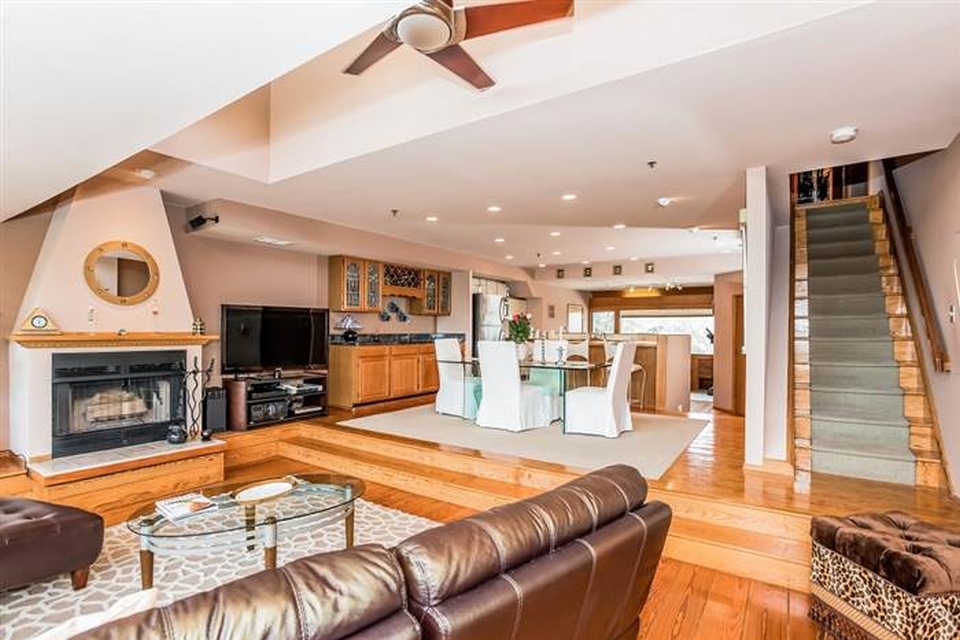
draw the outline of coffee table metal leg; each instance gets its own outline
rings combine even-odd
[[[139,553],[141,576],[141,584],[143,591],[153,587],[154,567],[154,554],[150,546],[150,536],[153,530],[152,526],[148,524],[141,524],[140,529],[140,549]]]
[[[351,505],[347,514],[344,520],[345,524],[345,548],[349,549],[354,546],[354,507]]]
[[[245,526],[247,534],[247,551],[252,551],[255,547],[255,526],[256,520],[255,505],[245,505],[244,508],[245,522]]]
[[[271,516],[264,521],[263,530],[264,564],[265,569],[275,569],[277,565],[277,523],[275,517]]]

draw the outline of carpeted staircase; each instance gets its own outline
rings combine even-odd
[[[895,342],[881,277],[882,273],[874,227],[867,204],[861,201],[810,210],[806,217],[808,270],[811,449],[811,471],[908,484],[915,484],[917,462],[910,445],[910,423],[905,415],[904,391],[900,383],[900,367],[895,356]]]

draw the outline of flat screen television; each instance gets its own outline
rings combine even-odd
[[[255,373],[279,369],[288,370],[307,370],[327,367],[328,347],[328,309],[235,305],[221,305],[221,370],[223,374],[244,373]]]

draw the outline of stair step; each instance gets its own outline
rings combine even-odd
[[[851,314],[858,315],[886,314],[885,300],[882,292],[863,294],[819,294],[809,299],[809,311],[811,316],[817,315],[822,316]]]
[[[865,425],[860,431],[814,431],[810,447],[815,451],[822,451],[888,460],[914,462],[915,458],[909,447],[909,429],[873,428]]]
[[[808,246],[808,260],[845,257],[864,256],[876,256],[876,246],[873,239],[861,239],[859,240],[846,240],[835,242],[821,242]]]
[[[820,338],[810,343],[810,364],[820,364],[841,363],[854,361],[866,364],[885,363],[896,363],[894,356],[893,341],[889,338]]]
[[[825,415],[856,421],[870,422],[874,421],[895,422],[904,418],[903,392],[898,389],[894,391],[881,391],[869,389],[843,389],[810,387],[811,416]]]
[[[874,337],[880,339],[884,338],[891,339],[890,325],[888,317],[884,315],[874,315],[870,316],[812,316],[809,321],[809,336],[811,341],[823,338],[837,338]]]
[[[870,223],[868,209],[862,205],[849,205],[835,209],[829,209],[811,210],[807,212],[806,219],[807,229],[842,226],[849,226]]]
[[[807,235],[807,241],[808,247],[821,243],[829,243],[846,241],[867,240],[874,240],[872,225],[868,223],[860,223],[839,226],[817,227],[810,228],[808,224]]]
[[[874,457],[854,454],[840,451],[822,450],[812,449],[811,454],[811,468],[816,473],[823,473],[849,477],[854,477],[884,482],[911,485],[915,484],[916,464],[915,460],[906,460]]]
[[[663,553],[665,557],[692,563],[734,575],[761,581],[800,591],[807,591],[809,587],[811,546],[808,535],[801,540],[791,540],[744,530],[739,527],[729,527],[699,520],[693,521],[674,515]]]
[[[808,272],[811,277],[822,276],[831,276],[854,275],[879,274],[879,262],[874,254],[865,255],[813,258],[808,259]]]
[[[876,364],[857,362],[859,363],[813,363],[810,368],[811,374],[810,381],[812,386],[823,388],[847,389],[851,390],[861,388],[900,390],[900,374],[899,367],[893,363],[880,363]]]
[[[519,464],[514,460],[497,458],[477,451],[449,446],[440,447],[434,442],[384,434],[352,427],[333,426],[312,423],[301,426],[301,437],[344,447],[375,451],[383,455],[425,465],[511,483],[541,490],[548,490],[576,478],[579,474],[569,471],[556,470],[556,465],[529,461]]]
[[[347,473],[383,485],[412,492],[439,500],[474,509],[483,510],[538,494],[539,490],[397,459],[363,450],[323,443],[306,438],[297,438],[289,441],[279,443],[278,452],[281,456],[341,473]]]
[[[809,295],[811,299],[821,294],[858,294],[881,293],[881,281],[878,273],[871,274],[835,275],[812,275],[808,277]]]

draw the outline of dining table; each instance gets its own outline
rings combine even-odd
[[[566,404],[565,399],[567,387],[567,373],[572,372],[587,372],[587,384],[591,384],[593,371],[606,370],[611,366],[611,362],[590,362],[582,360],[560,360],[554,361],[528,358],[519,362],[520,370],[545,370],[558,372],[559,380],[559,391],[561,407],[561,430],[566,433]],[[438,365],[442,364],[459,365],[464,367],[464,382],[471,376],[476,377],[482,376],[479,365],[479,357],[469,357],[455,360],[437,359]],[[464,383],[464,402],[466,406],[466,395],[469,387]],[[635,364],[632,371],[637,371],[641,369],[640,365]]]

